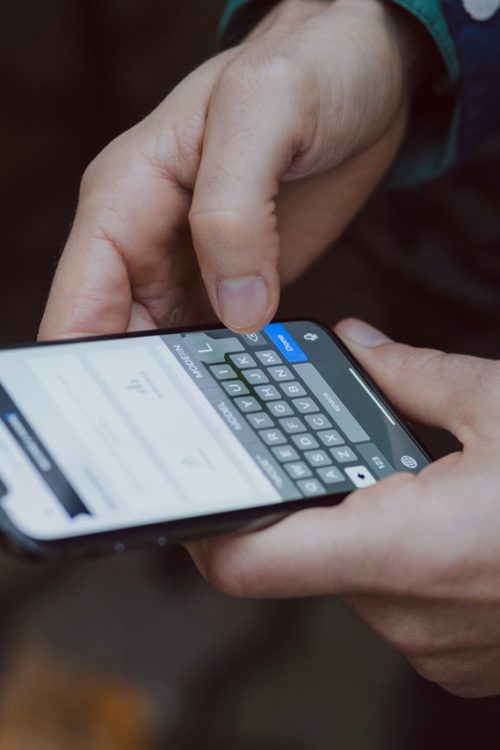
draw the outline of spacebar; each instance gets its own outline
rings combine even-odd
[[[351,442],[359,442],[371,440],[369,436],[356,419],[318,371],[315,366],[309,363],[295,365],[295,369],[300,376],[304,381],[323,407],[329,414]]]

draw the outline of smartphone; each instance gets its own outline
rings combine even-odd
[[[418,472],[432,460],[429,453],[330,328],[309,319],[271,323],[259,332],[239,336],[223,327],[179,329],[0,348],[0,531],[11,549],[37,558],[116,552],[144,544],[165,544],[263,522],[311,505],[338,503],[355,489],[367,487],[397,471]]]

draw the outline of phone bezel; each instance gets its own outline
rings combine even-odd
[[[337,505],[350,495],[352,491],[279,502],[271,505],[239,509],[113,530],[89,533],[60,539],[38,540],[23,533],[11,520],[0,504],[0,537],[10,550],[25,557],[38,560],[121,552],[132,547],[151,546],[155,543],[161,547],[214,534],[239,530],[256,521],[271,522],[299,510],[312,507]],[[311,318],[289,318],[278,321],[285,324],[293,322],[307,322],[320,326],[360,373],[382,402],[396,418],[400,425],[429,461],[434,461],[433,457],[406,421],[340,339],[326,324]],[[225,329],[219,323],[201,325],[78,338],[0,346],[0,351],[21,348],[35,348],[57,345],[69,345],[92,341],[111,340]]]

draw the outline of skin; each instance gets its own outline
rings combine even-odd
[[[277,524],[260,532],[216,538],[190,545],[191,554],[203,575],[228,594],[250,597],[294,597],[327,595],[340,595],[384,640],[403,653],[419,673],[457,695],[472,698],[500,693],[500,463],[498,453],[500,434],[500,366],[498,362],[410,347],[393,342],[361,321],[349,320],[338,325],[336,331],[389,398],[411,420],[447,429],[459,439],[463,450],[439,460],[416,475],[401,472],[366,489],[355,491],[340,506],[299,511]]]
[[[75,221],[57,270],[40,330],[41,339],[118,332],[207,321],[217,315],[229,327],[242,331],[261,329],[273,316],[279,301],[280,286],[298,277],[342,231],[386,172],[402,142],[413,81],[413,52],[418,38],[410,17],[375,0],[284,0],[242,44],[219,55],[195,70],[143,121],[113,141],[90,165],[83,176]]]
[[[236,331],[261,329],[277,310],[280,286],[298,277],[344,229],[390,166],[404,136],[412,91],[427,56],[425,45],[404,13],[374,0],[284,0],[242,44],[208,61],[187,77],[148,118],[117,138],[91,164],[83,177],[75,222],[57,270],[40,331],[41,338],[102,334],[210,320],[215,315]],[[302,511],[259,533],[212,539],[189,546],[201,573],[225,591],[240,596],[301,596],[335,594],[343,597],[381,636],[407,656],[420,673],[458,695],[475,696],[500,693],[500,522],[498,440],[500,373],[498,363],[414,349],[394,343],[357,321],[342,323],[338,332],[385,392],[412,419],[447,428],[461,440],[463,451],[435,463],[417,476],[400,474],[350,496],[340,507]]]

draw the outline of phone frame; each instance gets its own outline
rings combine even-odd
[[[269,505],[238,509],[155,523],[84,534],[61,539],[37,540],[21,532],[11,520],[0,504],[0,541],[5,548],[19,556],[33,560],[45,560],[99,555],[113,553],[122,553],[127,549],[157,545],[162,548],[173,544],[217,534],[249,528],[255,529],[280,519],[293,512],[311,507],[332,506],[339,504],[354,490],[343,492],[280,502]],[[380,400],[394,415],[403,429],[419,448],[428,460],[432,462],[434,458],[411,428],[405,419],[381,391],[378,386],[337,335],[326,324],[311,318],[288,318],[277,321],[284,324],[295,322],[310,322],[322,328],[343,353],[351,364],[359,371]],[[68,339],[8,345],[0,345],[0,351],[24,348],[36,348],[57,345],[69,345],[86,342],[112,340],[225,329],[222,324],[206,324],[202,325]]]

